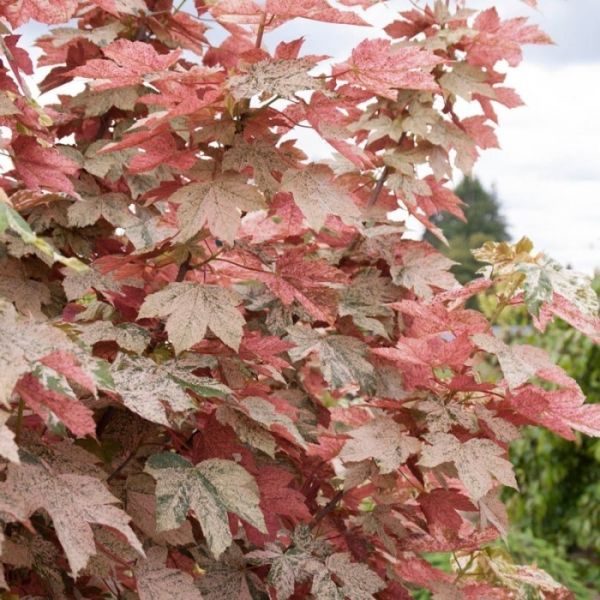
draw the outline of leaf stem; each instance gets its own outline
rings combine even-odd
[[[266,20],[266,12],[263,12],[258,28],[257,35],[255,43],[255,47],[258,49],[261,48],[264,35]]]
[[[367,207],[370,208],[376,203],[385,183],[390,172],[389,168],[386,164],[377,180],[376,185],[370,197],[368,202]]]
[[[33,101],[32,95],[26,83],[21,76],[19,68],[15,61],[13,54],[7,46],[2,36],[0,36],[0,48],[5,56],[9,65],[10,69],[14,76],[16,81],[20,88],[22,93],[30,102]]]
[[[175,7],[172,14],[174,15],[181,10],[181,9],[185,3],[186,0],[181,0],[179,4]]]
[[[15,442],[18,443],[22,428],[24,409],[24,401],[21,397],[19,399],[17,411],[15,429]]]
[[[514,281],[509,287],[499,300],[498,303],[489,320],[488,328],[487,330],[489,331],[495,323],[504,309],[508,306],[514,294],[523,280],[523,275]]]
[[[244,269],[253,271],[265,274],[267,274],[270,272],[259,269],[241,264],[234,261],[222,258],[216,258],[215,260],[219,261],[220,262],[224,262]]]
[[[327,504],[318,511],[313,519],[313,524],[312,522],[311,528],[313,528],[328,514],[333,511],[337,504],[341,501],[344,496],[346,492],[343,490],[339,490],[332,498]]]

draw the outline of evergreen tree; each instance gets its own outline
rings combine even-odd
[[[443,232],[449,243],[449,248],[443,244],[428,231],[425,239],[441,250],[451,259],[458,263],[453,269],[457,278],[461,283],[465,283],[473,279],[477,270],[482,266],[471,254],[471,250],[480,247],[486,240],[505,241],[510,239],[505,218],[500,212],[500,203],[494,190],[487,191],[477,177],[465,176],[461,182],[454,191],[465,204],[463,208],[467,221],[462,221],[447,213],[439,213],[432,220]]]

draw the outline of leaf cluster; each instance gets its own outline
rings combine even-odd
[[[577,432],[600,435],[599,407],[585,404],[582,389],[540,349],[525,345],[508,346],[494,336],[490,321],[464,304],[475,293],[493,287],[498,304],[492,322],[508,304],[524,303],[542,329],[557,315],[597,340],[597,301],[585,278],[534,252],[529,241],[484,245],[477,257],[490,266],[486,276],[462,287],[448,270],[452,263],[427,243],[405,240],[405,223],[389,217],[399,206],[441,238],[433,217],[442,211],[461,215],[460,201],[445,185],[455,167],[469,172],[481,149],[496,146],[494,105],[520,105],[497,63],[519,64],[523,43],[549,43],[547,36],[521,18],[502,21],[493,7],[478,13],[447,1],[400,12],[378,37],[369,36],[368,1],[288,0],[196,2],[190,13],[168,0],[20,0],[1,4],[0,104],[7,164],[0,179],[0,420],[2,559],[6,593],[25,597],[151,599],[399,599],[420,585],[441,598],[515,598],[534,592],[545,598],[569,598],[569,592],[538,568],[514,564],[507,554],[480,549],[506,532],[506,513],[499,497],[502,485],[518,486],[506,450],[524,423],[540,424],[571,440]],[[272,33],[297,18],[327,22],[329,28],[364,26],[365,37],[341,63],[302,52],[303,38],[271,45]],[[15,30],[34,19],[51,26],[37,43],[36,68]],[[295,135],[307,127],[333,149],[328,161],[306,157]],[[428,565],[424,553],[454,550],[456,573],[452,576]],[[27,85],[32,72],[41,78],[38,89],[57,100],[42,103]],[[484,356],[498,361],[500,370],[486,376]],[[475,115],[461,116],[459,98],[471,103]]]

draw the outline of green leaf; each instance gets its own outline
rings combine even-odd
[[[551,258],[544,258],[537,263],[523,263],[518,266],[518,270],[525,274],[525,279],[523,286],[525,294],[525,301],[530,313],[537,316],[543,303],[552,301],[554,292],[559,294],[572,304],[583,314],[596,317],[600,307],[597,295],[591,285],[591,278],[585,275],[564,267]]]
[[[26,221],[7,202],[0,200],[0,233],[3,233],[8,227],[21,238],[23,242],[34,246],[40,251],[50,257],[54,262],[59,262],[72,269],[78,272],[85,272],[90,268],[75,257],[65,257],[54,249],[51,244],[36,235]]]

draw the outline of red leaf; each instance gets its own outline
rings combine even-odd
[[[495,8],[491,8],[479,14],[474,23],[473,28],[479,31],[478,35],[468,39],[466,44],[468,62],[475,65],[479,65],[492,69],[499,60],[506,60],[511,67],[519,64],[522,58],[521,45],[526,44],[551,44],[552,40],[535,25],[526,25],[527,18],[517,18],[501,21]]]
[[[95,393],[96,389],[95,383],[91,376],[80,366],[78,362],[72,354],[62,351],[56,351],[41,359],[40,362],[46,366],[63,375],[72,382],[77,384],[91,393]]]
[[[265,541],[274,539],[282,524],[280,517],[287,517],[295,522],[309,522],[311,515],[305,503],[305,497],[297,490],[289,487],[295,477],[284,469],[273,466],[266,466],[258,471],[256,478],[260,491],[261,501],[260,505],[265,516],[265,522],[269,533],[266,536],[251,526],[246,526],[251,542],[261,546]]]
[[[296,0],[267,0],[265,8],[267,13],[276,15],[278,18],[291,19],[298,17],[314,20],[341,24],[356,25],[368,25],[360,16],[353,12],[349,11],[341,11],[333,7],[324,0],[303,0],[299,2]]]
[[[600,344],[600,318],[591,316],[583,313],[565,298],[554,291],[551,301],[543,303],[538,317],[534,319],[534,323],[540,331],[544,331],[548,323],[552,321],[554,317],[559,317],[586,335],[597,344]]]
[[[353,51],[349,62],[340,64],[335,67],[334,74],[341,79],[362,86],[373,93],[393,100],[397,98],[399,89],[412,89],[437,90],[438,86],[430,72],[432,68],[445,61],[432,53],[416,47],[393,48],[389,40],[381,39],[362,41]]]
[[[66,23],[76,11],[78,4],[78,0],[11,0],[3,3],[0,7],[0,14],[6,17],[12,27],[16,28],[32,19],[43,23],[52,24]]]
[[[474,512],[478,510],[467,497],[455,491],[440,489],[435,489],[429,493],[423,493],[418,496],[417,500],[428,522],[430,529],[445,532],[454,532],[456,535],[465,521],[458,511],[469,511]]]
[[[175,168],[182,170],[186,170],[192,167],[196,161],[195,151],[191,150],[178,150],[176,142],[172,134],[165,132],[161,132],[150,138],[137,147],[144,152],[136,155],[130,162],[128,168],[129,172],[134,174],[153,170],[162,164],[166,164]]]
[[[572,430],[581,432],[591,436],[600,437],[600,404],[584,404],[585,397],[575,382],[569,378],[564,378],[556,382],[567,384],[563,389],[549,391],[534,385],[527,385],[516,394],[511,394],[507,396],[508,405],[517,413],[527,418],[530,422],[541,425],[570,440],[576,439]]]
[[[79,401],[68,397],[58,392],[45,388],[33,374],[27,374],[20,379],[15,389],[22,398],[29,408],[45,420],[49,415],[49,411],[55,414],[76,437],[83,437],[87,435],[95,436],[96,425],[92,411]]]
[[[61,192],[74,193],[74,187],[67,175],[75,175],[80,168],[77,164],[54,148],[41,147],[33,138],[20,136],[13,143],[15,169],[22,178],[26,186],[36,189],[43,188]]]
[[[87,61],[85,65],[73,69],[70,74],[93,79],[93,87],[98,90],[103,90],[139,84],[148,79],[144,77],[166,70],[180,58],[181,50],[175,50],[165,54],[158,54],[154,48],[149,44],[137,41],[133,42],[125,39],[120,39],[105,47],[103,53],[107,59],[94,59]]]

